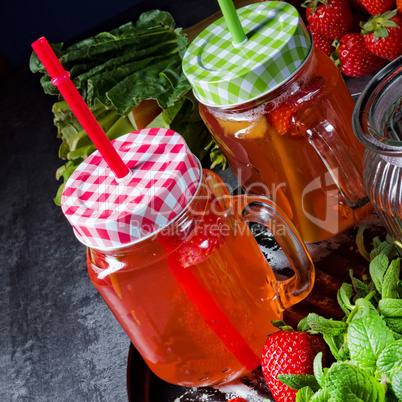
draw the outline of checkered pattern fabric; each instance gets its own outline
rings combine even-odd
[[[240,20],[248,40],[246,44],[240,47],[233,46],[231,35],[223,18],[218,20],[203,31],[199,35],[190,45],[183,59],[183,70],[192,86],[196,97],[202,103],[209,106],[229,106],[244,103],[272,90],[291,76],[301,65],[308,55],[312,45],[310,37],[296,9],[288,3],[271,1],[252,4],[237,10]]]
[[[88,246],[103,250],[115,249],[135,242],[149,236],[164,227],[182,211],[196,192],[201,176],[201,170],[199,162],[191,153],[184,140],[180,135],[171,130],[152,128],[139,131],[122,136],[112,142],[115,148],[133,174],[129,182],[119,183],[97,150],[79,165],[67,182],[62,195],[62,210],[74,229],[75,234],[81,242]]]

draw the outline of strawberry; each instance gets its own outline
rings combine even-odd
[[[354,10],[362,12],[365,12],[366,10],[366,9],[362,3],[361,0],[349,0],[349,3],[352,9],[352,11]]]
[[[329,56],[333,53],[334,49],[333,45],[332,47],[333,40],[328,38],[313,30],[312,30],[310,26],[306,27],[310,30],[313,37],[313,42],[314,46],[322,51],[327,55]]]
[[[365,45],[371,52],[378,56],[391,61],[395,59],[402,54],[402,16],[398,14],[396,9],[373,17],[369,19],[366,24],[363,25],[362,33],[364,36]]]
[[[229,402],[247,402],[247,400],[243,398],[237,397],[235,398],[234,398],[228,401]]]
[[[327,361],[329,357],[329,350],[324,340],[319,336],[315,335],[311,335],[306,332],[296,331],[289,327],[285,326],[282,329],[269,335],[264,345],[262,354],[261,367],[267,383],[276,402],[294,402],[295,400],[297,391],[284,384],[277,378],[279,374],[313,374],[313,362],[315,357],[319,352],[323,352],[323,366],[327,366]]]
[[[386,63],[386,60],[375,55],[366,48],[363,36],[357,33],[353,33],[345,35],[341,38],[337,45],[337,49],[332,58],[344,74],[350,77],[361,77],[371,73],[381,67]],[[336,60],[336,55],[338,56],[338,60]]]
[[[303,7],[307,8],[306,13],[306,17],[311,27],[311,29],[330,39],[335,39],[343,36],[351,31],[353,19],[350,6],[347,0],[307,0],[303,3]]]
[[[267,118],[270,124],[276,131],[278,135],[283,135],[291,130],[292,116],[304,106],[314,101],[320,94],[324,86],[325,81],[323,77],[317,76],[301,86],[298,91],[294,93],[280,104],[268,113]]]
[[[198,216],[189,223],[184,232],[176,233],[165,233],[162,231],[159,236],[159,240],[167,252],[174,252],[178,262],[183,268],[198,264],[204,261],[224,243],[225,239],[225,215],[219,216],[207,210],[203,215]]]
[[[353,14],[353,24],[352,29],[350,33],[361,33],[361,28],[363,24],[364,24],[370,19],[371,15],[365,11],[363,12],[358,11],[354,11]]]
[[[399,13],[400,14],[402,15],[402,0],[396,0],[396,4],[397,10]]]
[[[360,1],[368,12],[373,16],[384,13],[392,9],[395,3],[395,0],[360,0]]]

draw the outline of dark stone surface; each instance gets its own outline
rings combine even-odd
[[[39,82],[39,75],[33,75],[26,66],[16,69],[0,77],[0,278],[0,401],[127,401],[126,372],[129,340],[91,283],[86,271],[85,248],[76,239],[60,208],[52,202],[60,183],[55,180],[55,171],[63,162],[57,157],[60,140],[56,138],[56,129],[53,125],[51,108],[55,98],[44,94]],[[190,26],[215,12],[219,6],[215,0],[167,2],[154,0],[144,2],[105,25],[114,27],[131,19],[136,20],[140,12],[159,8],[171,11],[179,26]]]

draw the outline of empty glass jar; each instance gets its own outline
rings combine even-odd
[[[357,101],[353,116],[353,126],[356,136],[366,147],[363,159],[363,166],[365,185],[367,192],[376,212],[382,220],[389,234],[402,242],[402,112],[401,108],[402,98],[402,55],[381,70],[369,83]]]

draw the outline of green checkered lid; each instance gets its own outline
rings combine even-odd
[[[275,1],[269,1],[252,4],[237,10],[240,21],[247,38],[247,43],[239,45],[233,44],[231,35],[224,18],[220,18],[199,34],[195,40],[189,46],[183,60],[183,70],[192,86],[196,98],[202,103],[209,106],[231,106],[244,103],[260,96],[272,90],[289,79],[302,64],[308,55],[312,45],[310,36],[296,9],[288,3]]]

